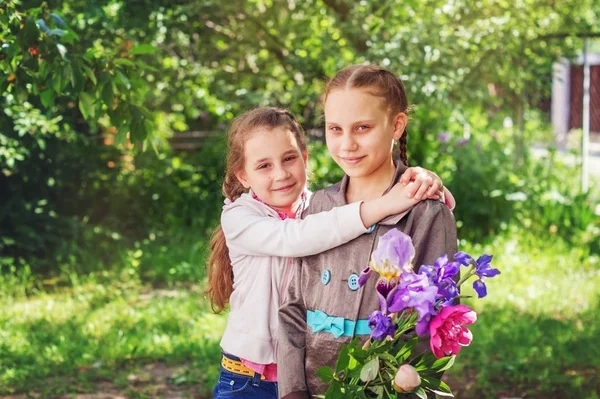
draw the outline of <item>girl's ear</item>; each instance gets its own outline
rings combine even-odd
[[[243,171],[236,172],[235,175],[238,181],[242,184],[245,189],[249,189],[250,187],[250,186],[246,177],[246,175],[244,171],[242,170]]]
[[[400,139],[404,134],[408,121],[408,117],[405,112],[400,112],[394,116],[393,120],[394,134],[393,133],[394,140],[400,140]]]
[[[309,151],[305,150],[300,153],[302,153],[302,157],[304,161],[304,163],[307,163],[308,157],[308,152]]]

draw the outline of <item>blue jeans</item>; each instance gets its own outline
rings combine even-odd
[[[261,375],[256,372],[253,377],[236,374],[226,370],[221,367],[219,378],[213,391],[213,399],[237,398],[244,399],[278,399],[277,382],[273,382],[265,381],[260,379]],[[226,356],[234,360],[240,360],[232,355]]]

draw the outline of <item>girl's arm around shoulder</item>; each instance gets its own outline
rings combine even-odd
[[[389,193],[379,198],[365,202],[357,202],[319,213],[311,214],[302,219],[289,219],[283,220],[267,215],[263,204],[248,202],[246,198],[237,205],[233,203],[225,207],[221,217],[221,223],[230,252],[239,255],[297,257],[309,256],[320,253],[343,244],[366,232],[368,227],[389,215],[407,210],[418,201],[405,197],[405,187],[393,187]],[[312,200],[319,197],[317,192]]]
[[[366,229],[361,219],[360,209],[362,204],[358,202],[324,212],[308,216],[304,219],[290,219],[282,220],[265,214],[264,210],[260,209],[260,205],[256,207],[243,204],[238,205],[234,203],[225,207],[221,216],[221,225],[230,251],[237,255],[264,256],[297,257],[307,256],[319,253],[340,245],[353,239],[364,233]]]

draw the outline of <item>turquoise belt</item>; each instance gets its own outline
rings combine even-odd
[[[332,317],[319,310],[307,310],[307,323],[313,331],[313,333],[322,332],[329,332],[336,338],[343,336],[352,337],[356,335],[370,335],[371,329],[368,324],[368,319],[360,319],[356,321],[346,319],[342,317]]]

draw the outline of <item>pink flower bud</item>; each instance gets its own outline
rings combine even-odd
[[[421,385],[421,380],[420,376],[413,366],[407,364],[403,364],[398,370],[395,376],[393,383],[393,388],[398,392],[408,392],[412,391]]]

